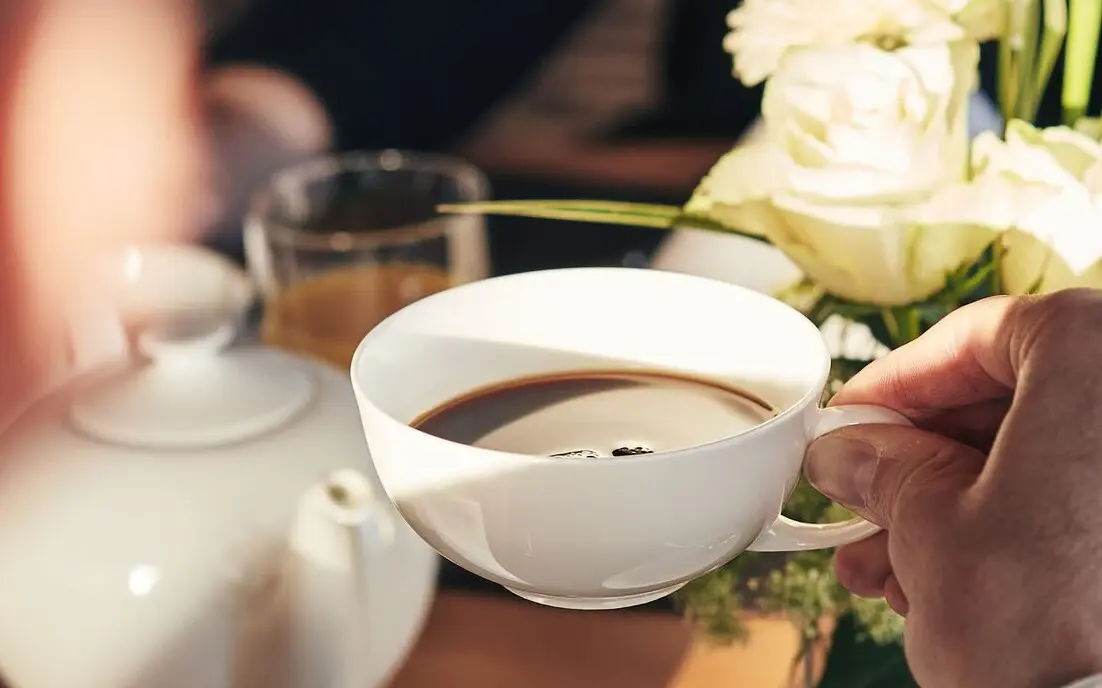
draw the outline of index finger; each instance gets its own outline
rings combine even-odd
[[[1024,297],[996,296],[956,309],[920,337],[873,362],[851,379],[831,401],[831,405],[852,404],[874,404],[894,409],[917,422],[947,409],[970,406],[1009,396],[1016,384],[1020,342],[1028,328],[1020,327],[1031,300]]]

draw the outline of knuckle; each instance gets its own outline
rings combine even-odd
[[[1041,305],[1049,312],[1064,321],[1076,319],[1078,314],[1085,308],[1092,309],[1097,309],[1102,306],[1102,298],[1096,289],[1084,288],[1072,288],[1049,293],[1037,296],[1028,301],[1035,305]]]
[[[979,453],[921,430],[910,432],[910,438],[897,451],[894,458],[883,458],[878,462],[873,478],[871,499],[879,502],[869,506],[887,514],[894,530],[905,535],[914,530],[938,531],[967,487],[972,482],[982,466],[982,457]]]
[[[1014,349],[1026,356],[1032,353],[1043,355],[1054,348],[1065,349],[1069,341],[1083,341],[1083,337],[1096,340],[1102,330],[1102,291],[1090,289],[1068,289],[1036,297],[1018,299],[1008,313],[1008,321],[1006,325],[1010,328]]]
[[[877,597],[883,595],[885,581],[892,571],[888,550],[888,537],[885,531],[872,538],[837,548],[834,560],[834,569],[838,582],[853,594],[864,597]]]

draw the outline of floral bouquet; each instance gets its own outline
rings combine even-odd
[[[801,268],[805,278],[784,295],[820,324],[833,315],[864,325],[889,349],[908,343],[954,308],[993,294],[1046,292],[1076,286],[1102,286],[1102,125],[1086,116],[1102,20],[1101,0],[1037,0],[746,0],[729,15],[725,49],[734,55],[734,75],[749,86],[764,82],[762,135],[736,147],[716,163],[684,207],[593,201],[509,201],[444,208],[450,212],[474,212],[664,228],[694,228],[739,234],[770,242]],[[849,612],[881,643],[899,639],[903,624],[881,601],[853,600],[834,580],[828,552],[795,554],[770,575],[747,582],[741,571],[753,563],[747,555],[685,587],[679,600],[689,614],[719,638],[738,637],[739,589],[762,604],[787,611],[814,643],[822,618]],[[997,41],[998,105],[1006,126],[1001,135],[985,133],[969,141],[967,107],[977,87],[981,42]],[[1039,129],[1031,123],[1062,52],[1064,56],[1063,126]],[[786,510],[802,518],[836,519],[840,510],[804,486],[795,493]],[[865,362],[836,360],[836,377],[843,381]]]

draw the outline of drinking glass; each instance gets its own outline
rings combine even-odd
[[[361,338],[383,318],[424,296],[487,276],[489,261],[484,220],[478,216],[442,216],[435,211],[438,204],[483,201],[489,197],[489,185],[484,175],[472,165],[450,157],[392,151],[348,153],[310,161],[280,172],[254,196],[245,222],[245,248],[247,263],[265,298],[265,308],[260,330],[264,343],[313,356],[346,370]]]

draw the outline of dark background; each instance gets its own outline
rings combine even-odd
[[[484,117],[516,91],[570,32],[602,5],[598,0],[253,0],[228,27],[219,31],[207,47],[209,64],[256,63],[288,71],[310,86],[326,106],[335,124],[338,150],[394,148],[447,152],[456,150]],[[660,140],[714,140],[726,145],[738,137],[759,114],[760,88],[747,89],[731,76],[731,58],[722,50],[726,13],[737,3],[732,0],[669,0],[661,45],[662,95],[654,111],[633,113],[601,135],[599,144],[611,147]],[[652,230],[493,220],[490,224],[492,255],[496,270],[503,273],[559,265],[618,264],[629,251],[649,253],[661,236]],[[679,203],[688,197],[692,185],[676,184],[663,188],[636,188],[630,183],[601,182],[506,170],[488,170],[497,198],[599,198]],[[1043,124],[1057,123],[1059,118],[1060,66],[1038,117]],[[985,46],[983,83],[988,93],[994,93],[994,45]]]

